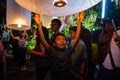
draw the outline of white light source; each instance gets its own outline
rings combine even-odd
[[[18,21],[18,27],[22,27],[21,24],[22,26],[22,21]]]
[[[102,18],[106,17],[105,16],[105,8],[106,0],[102,0]]]
[[[58,7],[62,7],[66,5],[67,4],[67,0],[54,0],[53,2],[54,6]]]
[[[18,5],[15,1],[16,0],[7,0],[7,13],[6,17],[7,19],[6,18],[7,22],[6,20],[7,26],[7,27],[15,30],[27,30],[31,28],[31,12],[30,12],[27,10]]]

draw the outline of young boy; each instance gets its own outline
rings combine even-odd
[[[42,45],[46,48],[48,53],[47,54],[49,58],[50,63],[51,79],[52,80],[73,80],[72,77],[72,75],[70,71],[68,66],[69,64],[69,60],[70,56],[73,52],[73,48],[74,48],[79,39],[81,27],[81,23],[84,17],[85,13],[83,12],[82,12],[78,14],[78,25],[76,33],[75,38],[72,43],[67,49],[66,47],[67,41],[65,36],[63,35],[65,34],[60,33],[56,34],[52,37],[52,41],[51,43],[53,44],[49,45],[47,42],[44,37],[42,29],[42,23],[40,15],[36,14],[35,15],[35,20],[38,25],[39,35],[40,33],[40,39],[42,43]]]

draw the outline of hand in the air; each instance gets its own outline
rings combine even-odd
[[[83,18],[84,20],[85,12],[83,11],[81,12],[79,12],[78,15],[78,22],[82,22]]]
[[[40,19],[40,14],[35,13],[35,17],[33,18],[35,18],[35,22],[38,24],[40,24],[41,20]]]

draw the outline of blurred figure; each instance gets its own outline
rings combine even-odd
[[[12,30],[10,30],[10,34],[12,38],[18,41],[19,48],[18,49],[18,58],[17,56],[18,60],[18,66],[19,66],[21,71],[26,70],[26,58],[27,50],[26,46],[27,44],[28,36],[26,31],[22,31],[20,35],[20,36],[15,37],[12,33]]]
[[[2,36],[0,36],[0,76],[1,80],[6,80],[6,65],[5,54],[4,47],[2,41]]]
[[[48,72],[49,67],[48,58],[46,54],[46,51],[44,47],[41,43],[39,36],[38,29],[36,31],[37,38],[36,36],[36,45],[34,49],[33,50],[29,50],[29,53],[31,53],[33,58],[34,58],[34,60],[36,64],[36,65],[37,79],[35,80],[45,80],[46,76]],[[48,35],[48,31],[47,28],[43,27],[42,27],[45,38],[48,43],[49,43]]]
[[[74,52],[71,57],[72,59],[72,70],[74,77],[75,75],[76,80],[86,80],[87,76],[88,64],[87,53],[87,49],[85,44],[83,40],[81,39],[80,39],[75,47]],[[78,27],[73,27],[69,29],[70,33],[70,37],[73,41],[74,40],[77,28]]]
[[[82,39],[85,43],[87,50],[88,66],[88,71],[87,80],[94,80],[95,70],[95,65],[93,64],[92,57],[92,44],[91,33],[88,29],[83,26],[82,26],[81,30],[81,34],[80,39]]]
[[[10,34],[10,38],[9,43],[13,46],[11,47],[12,49],[13,59],[16,64],[18,61],[18,56],[19,58],[18,54],[18,50],[19,46],[18,44],[18,40],[15,39],[11,37],[11,36]],[[18,35],[19,37],[19,31],[15,30],[14,31],[13,29],[12,34],[17,37]],[[17,65],[18,65],[18,64],[17,63]]]
[[[3,38],[3,43],[6,53],[9,47],[10,34],[9,33],[7,30],[8,29],[4,29],[2,34]]]
[[[62,25],[61,20],[57,19],[59,18],[54,18],[56,19],[51,20],[51,28],[49,30],[49,38],[51,41],[52,36],[55,34],[59,33],[59,30],[61,26]]]
[[[110,45],[113,34],[114,30],[115,32],[114,27],[112,23],[112,20],[111,19],[107,19],[105,22],[105,26],[100,27],[102,28],[102,30],[99,37],[98,42],[99,56],[100,54],[99,67],[100,67],[98,76],[98,80],[115,80],[117,79],[113,78],[113,73],[111,72],[112,70],[110,68],[111,64],[110,66],[111,62],[109,62],[110,60],[109,54],[111,53]]]

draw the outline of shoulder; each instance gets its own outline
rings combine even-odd
[[[75,46],[79,47],[83,47],[86,48],[86,46],[85,42],[81,39],[77,42],[79,43]]]

